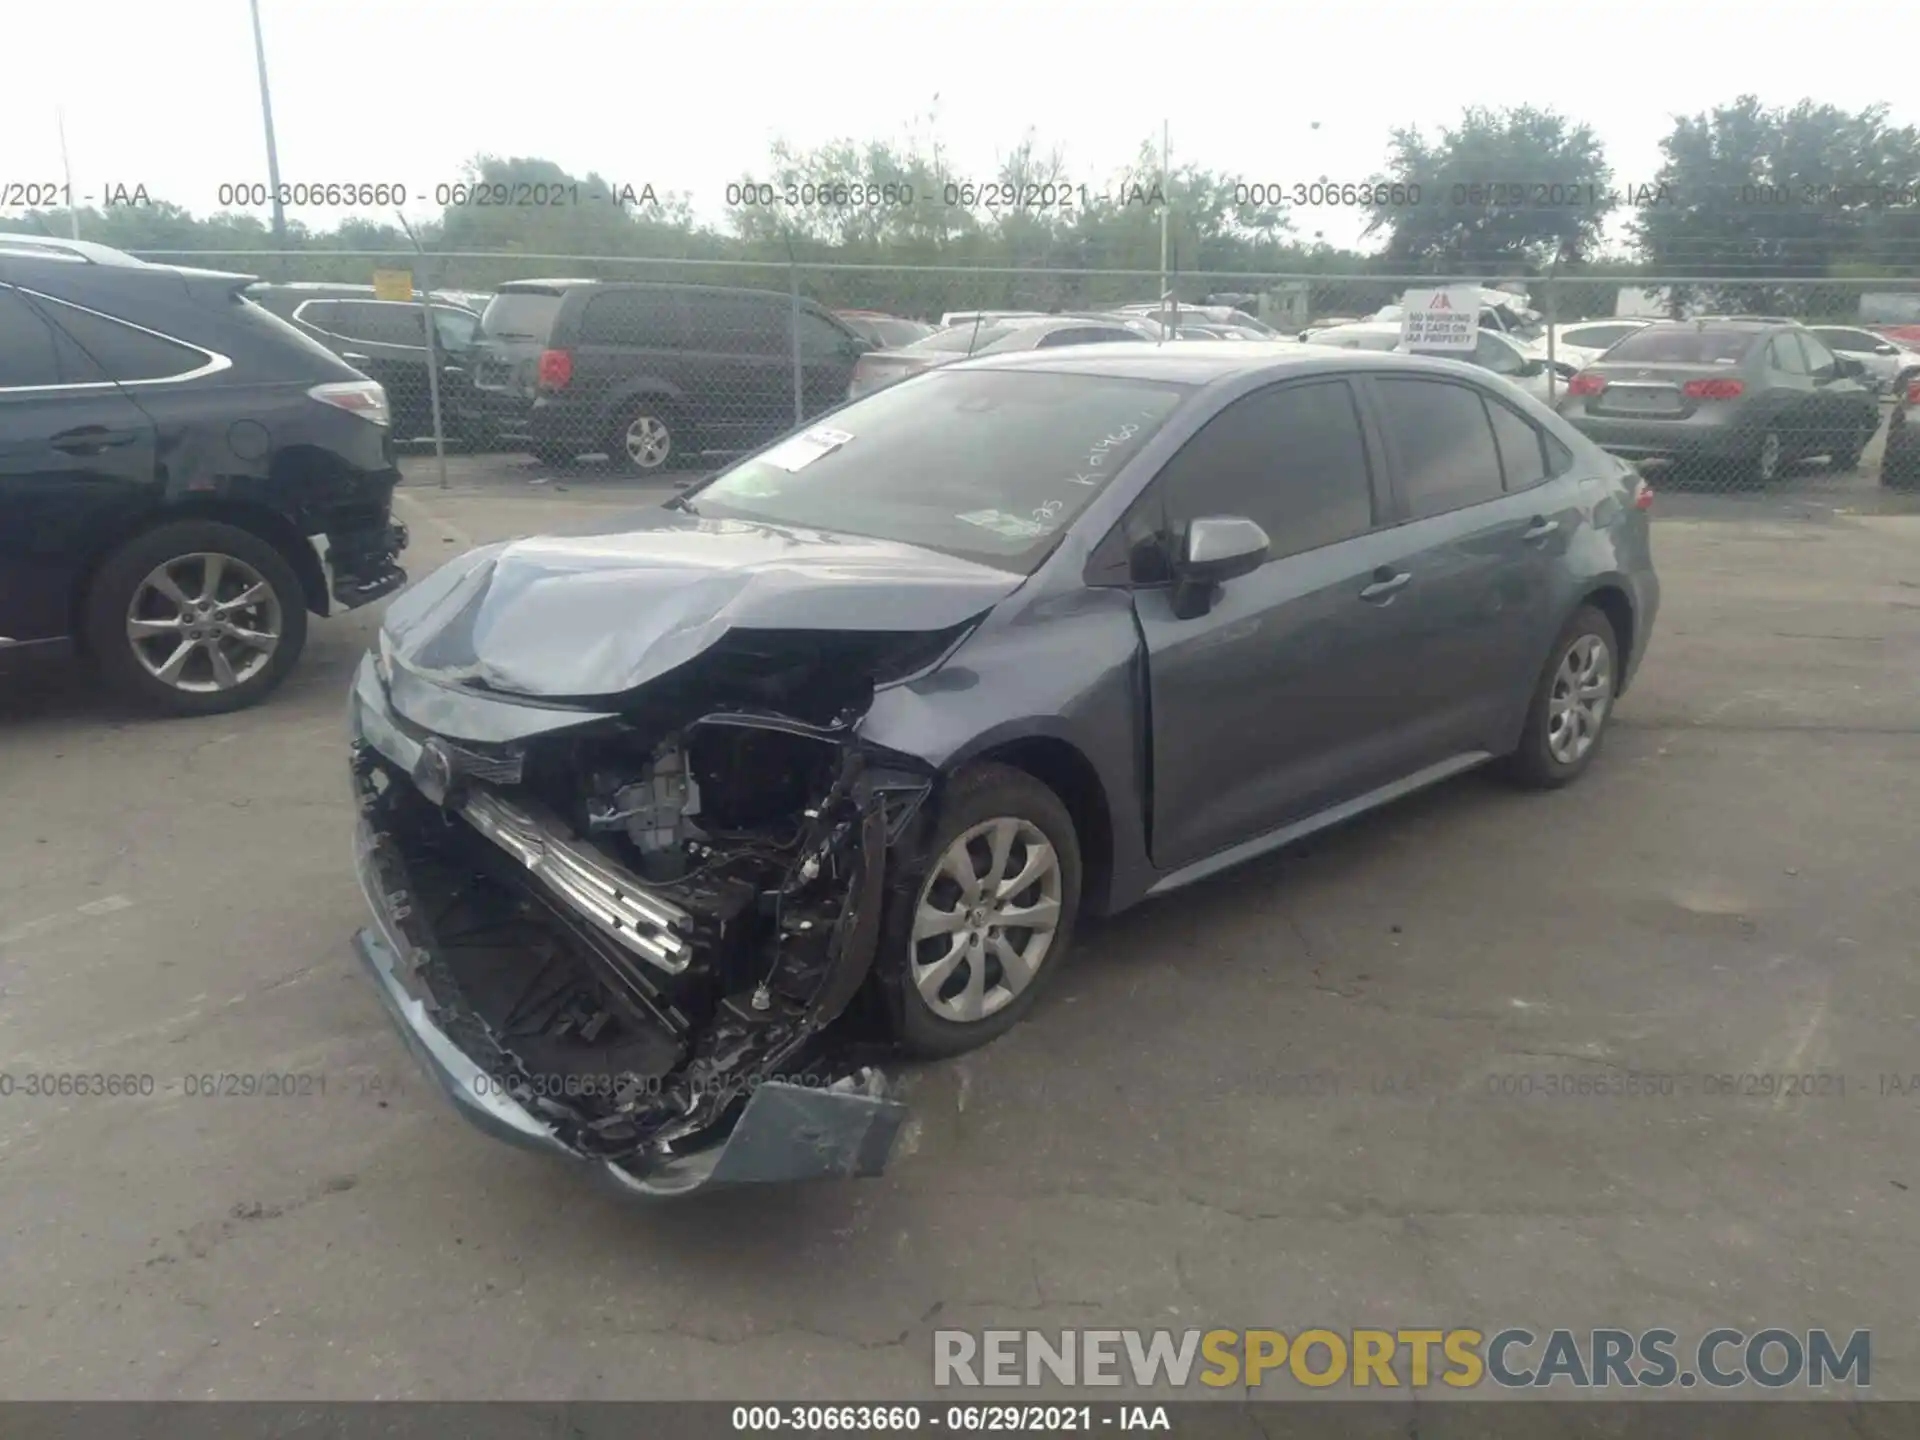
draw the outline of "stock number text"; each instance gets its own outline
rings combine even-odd
[[[1421,203],[1422,186],[1417,183],[1355,182],[1316,181],[1287,184],[1266,182],[1236,184],[1234,198],[1236,205],[1262,207],[1286,205],[1304,208],[1346,207],[1416,206]]]
[[[283,206],[322,206],[333,207],[366,206],[393,207],[404,206],[408,199],[408,187],[396,182],[289,182],[278,186],[257,182],[219,185],[215,199],[220,206],[261,206],[276,202]]]

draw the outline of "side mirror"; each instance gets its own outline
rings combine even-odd
[[[1526,378],[1538,376],[1546,372],[1547,364],[1544,360],[1529,357],[1515,374],[1519,377]]]
[[[1196,618],[1210,609],[1215,587],[1254,572],[1267,561],[1272,542],[1262,527],[1249,518],[1238,516],[1208,516],[1191,520],[1181,541],[1175,568],[1174,610],[1178,619]]]
[[[1874,347],[1873,353],[1884,356],[1899,354],[1897,347],[1890,343],[1882,343]]]
[[[1856,378],[1865,374],[1865,367],[1862,361],[1843,356],[1836,357],[1835,370],[1836,376],[1840,378]]]

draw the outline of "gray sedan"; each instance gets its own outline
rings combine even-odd
[[[350,699],[362,883],[373,916],[357,948],[408,1045],[463,1114],[503,1139],[580,1162],[629,1195],[683,1194],[719,1184],[877,1172],[905,1115],[849,1020],[882,1021],[898,1050],[928,1058],[968,1052],[1018,1025],[1070,957],[1080,916],[1114,914],[1489,761],[1527,787],[1565,786],[1587,771],[1656,620],[1645,483],[1543,407],[1462,362],[1263,343],[1034,349],[948,365],[842,407],[667,504],[588,535],[525,538],[472,550],[395,599]]]
[[[1879,405],[1857,361],[1837,356],[1798,324],[1752,320],[1704,320],[1652,324],[1625,338],[1568,383],[1558,411],[1577,429],[1607,450],[1632,459],[1713,462],[1743,481],[1762,484],[1774,481],[1787,461],[1826,454],[1836,469],[1852,468],[1879,426]]]

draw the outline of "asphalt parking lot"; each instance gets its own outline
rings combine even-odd
[[[305,663],[268,707],[237,717],[158,723],[121,715],[77,676],[0,681],[0,1051],[7,1071],[153,1076],[154,1094],[127,1098],[0,1098],[0,1396],[55,1398],[905,1398],[929,1394],[934,1327],[1467,1325],[1871,1328],[1876,1395],[1920,1398],[1912,1297],[1920,1287],[1920,891],[1912,858],[1920,787],[1920,522],[1856,477],[1817,477],[1762,497],[1661,496],[1655,542],[1666,593],[1659,631],[1595,770],[1570,792],[1523,797],[1476,776],[1083,934],[1078,957],[1032,1020],[991,1050],[904,1077],[915,1117],[885,1178],[640,1210],[468,1129],[416,1073],[348,950],[363,909],[352,874],[342,731],[343,687],[378,617],[317,624]],[[401,499],[416,576],[475,541],[585,523],[664,494],[590,470],[558,477],[514,458],[454,458],[445,489],[417,457]],[[1546,1095],[1546,1076],[1625,1077],[1672,1076],[1676,1093]],[[308,1076],[287,1098],[204,1097],[192,1076]],[[1814,1094],[1702,1077],[1815,1076]]]

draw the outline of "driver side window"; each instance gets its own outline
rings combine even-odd
[[[1371,465],[1355,399],[1344,379],[1275,385],[1231,402],[1188,441],[1161,470],[1138,512],[1123,523],[1138,557],[1141,540],[1155,533],[1173,544],[1192,520],[1206,516],[1245,516],[1262,526],[1271,541],[1270,559],[1283,558],[1368,533],[1375,523]],[[1159,583],[1167,577],[1146,560],[1146,571],[1135,565],[1135,583]]]

